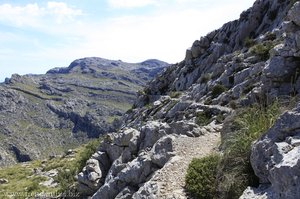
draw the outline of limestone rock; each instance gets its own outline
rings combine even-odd
[[[132,195],[134,194],[136,190],[134,188],[130,187],[126,187],[114,198],[117,199],[132,199]]]
[[[300,26],[300,14],[299,16],[300,10],[300,2],[296,2],[291,9],[288,14],[289,19],[299,26]]]
[[[273,199],[274,197],[271,190],[269,186],[260,186],[259,188],[255,188],[249,187],[244,191],[242,195],[239,199]]]
[[[173,151],[172,144],[172,137],[170,136],[167,136],[163,137],[159,140],[156,142],[151,151],[152,155],[151,156],[151,160],[152,162],[160,167],[163,167],[166,163],[172,156],[171,152]]]
[[[270,185],[270,189],[274,199],[280,198],[291,199],[297,198],[300,191],[300,180],[299,176],[300,164],[300,133],[296,130],[300,128],[300,105],[296,109],[287,112],[281,115],[272,128],[268,130],[269,131],[252,146],[251,163],[256,175],[259,177],[261,183]]]
[[[103,184],[110,165],[109,160],[106,153],[105,152],[97,151],[87,162],[85,167],[84,167],[82,172],[81,172],[77,175],[77,179],[78,183],[77,188],[80,193],[84,195],[90,195],[96,191]]]
[[[141,144],[140,149],[144,149],[148,147],[152,147],[160,138],[168,134],[170,128],[168,124],[164,123],[161,123],[157,121],[152,121],[150,122],[149,122],[141,128],[141,138],[143,141]]]
[[[1,178],[0,180],[0,184],[5,184],[9,182],[7,179]]]

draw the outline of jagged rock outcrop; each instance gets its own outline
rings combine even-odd
[[[299,131],[300,127],[300,103],[298,107],[281,115],[272,128],[252,146],[251,163],[256,175],[258,176],[261,184],[260,188],[248,188],[241,197],[245,199],[252,198],[281,199],[279,198],[290,199],[294,199],[299,197],[300,189],[300,180],[299,176],[300,162],[300,135]]]
[[[66,68],[58,68],[50,70],[44,75],[26,75],[22,76],[15,74],[10,78],[6,78],[5,82],[0,84],[0,151],[1,155],[0,166],[61,154],[65,150],[77,146],[82,143],[87,139],[97,137],[101,134],[112,131],[119,126],[118,118],[131,107],[136,97],[137,91],[142,89],[145,84],[156,74],[164,69],[168,64],[158,60],[148,60],[141,63],[127,63],[120,61],[107,60],[100,58],[93,57],[75,60]]]
[[[300,68],[299,23],[299,1],[279,0],[257,0],[251,8],[241,14],[239,19],[228,23],[194,42],[192,48],[187,50],[185,60],[177,64],[169,66],[165,71],[152,80],[148,86],[140,94],[133,109],[126,113],[123,118],[124,122],[120,131],[109,135],[110,140],[101,144],[99,152],[106,153],[110,160],[109,171],[105,176],[105,180],[97,184],[99,188],[91,198],[158,198],[159,182],[150,179],[163,168],[173,155],[174,139],[180,136],[197,137],[218,131],[224,117],[230,114],[233,108],[259,103],[263,106],[275,99],[298,95],[300,91],[300,83],[299,72]],[[260,198],[297,198],[299,184],[298,177],[298,138],[297,129],[298,109],[285,114],[276,123],[274,127],[253,146],[252,162],[255,172],[263,183],[267,183],[265,188],[263,184],[259,189],[249,188],[245,191],[246,196]],[[79,186],[90,184],[79,181]],[[88,174],[83,173],[79,175],[85,178]],[[128,134],[129,127],[134,133]]]
[[[149,185],[148,181],[152,179],[156,172],[163,167],[173,155],[173,142],[179,137],[184,136],[197,137],[208,133],[212,133],[220,130],[216,120],[216,115],[223,116],[230,114],[231,109],[219,106],[207,106],[200,104],[189,102],[185,102],[182,98],[175,100],[175,105],[170,98],[163,96],[153,103],[151,109],[139,110],[138,115],[144,115],[152,113],[150,118],[136,117],[133,123],[128,122],[128,126],[113,134],[108,134],[104,141],[100,146],[98,153],[104,154],[108,158],[110,163],[108,172],[102,172],[101,166],[99,166],[87,173],[91,161],[95,165],[100,165],[103,160],[99,159],[97,163],[94,163],[95,158],[93,157],[88,161],[86,166],[81,173],[77,176],[78,182],[78,189],[82,195],[91,195],[92,190],[96,191],[92,198],[120,198],[124,197],[133,198],[146,198],[150,197],[157,198],[158,196],[154,194],[155,190],[161,188],[151,182]],[[193,113],[196,112],[205,112],[211,115],[211,120],[205,125],[195,123],[196,117]],[[163,103],[170,110],[165,110],[162,117],[158,110]],[[90,178],[91,174],[97,170],[97,179]],[[168,105],[171,101],[173,104],[171,108]],[[130,124],[136,128],[129,128]],[[184,115],[190,116],[183,119]],[[175,113],[179,117],[173,117]],[[106,180],[102,181],[98,179],[105,179]]]
[[[173,90],[192,90],[189,94],[191,98],[200,102],[212,102],[214,104],[227,104],[232,100],[236,100],[242,104],[253,102],[258,96],[266,94],[271,98],[281,95],[287,95],[296,90],[291,83],[295,69],[299,67],[299,62],[298,29],[296,24],[293,20],[297,15],[297,11],[292,11],[293,9],[289,12],[292,19],[287,19],[286,14],[291,6],[289,1],[283,1],[277,0],[273,1],[265,0],[255,2],[253,7],[242,13],[240,19],[226,24],[221,28],[210,33],[199,40],[195,41],[191,49],[187,51],[186,59],[178,64],[170,67],[160,77],[153,80],[146,91],[148,95],[153,96],[166,93]],[[211,95],[215,86],[221,84],[226,88],[226,92],[219,96]],[[194,56],[188,54],[194,54]]]

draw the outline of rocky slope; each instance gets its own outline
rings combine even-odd
[[[78,145],[88,138],[94,138],[105,132],[111,132],[119,125],[117,120],[123,113],[130,109],[136,97],[136,92],[142,89],[142,87],[168,64],[157,60],[148,60],[144,62],[135,64],[103,59],[94,57],[75,60],[66,68],[56,68],[49,71],[44,75],[13,75],[0,85],[0,166],[42,158],[59,154],[67,149]]]
[[[184,137],[190,137],[191,147],[202,136],[208,136],[212,133],[219,132],[222,125],[222,119],[233,113],[235,108],[247,106],[254,103],[258,103],[264,106],[279,98],[287,98],[298,95],[300,91],[300,80],[299,76],[300,62],[300,2],[285,0],[256,0],[251,8],[241,14],[239,19],[228,23],[194,42],[192,47],[187,50],[185,60],[177,64],[169,66],[165,71],[155,78],[139,97],[135,104],[135,108],[123,117],[124,122],[122,128],[117,132],[109,134],[98,150],[91,158],[84,169],[78,176],[78,189],[82,195],[89,195],[93,198],[188,198],[183,193],[179,196],[163,195],[165,186],[172,187],[171,182],[166,180],[167,185],[160,181],[156,180],[160,173],[167,169],[172,162],[176,162],[180,156],[176,150],[176,144]],[[254,188],[248,188],[242,198],[297,198],[299,191],[299,177],[298,122],[292,122],[297,121],[298,109],[285,114],[275,123],[273,128],[254,145],[251,160],[255,172],[263,185],[258,191]],[[209,142],[201,144],[203,148],[208,148]],[[175,175],[171,170],[169,175]]]

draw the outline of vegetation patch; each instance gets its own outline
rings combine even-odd
[[[186,189],[191,195],[192,196],[199,199],[204,199],[213,198],[216,194],[216,183],[217,167],[220,160],[220,156],[215,154],[213,154],[206,157],[200,159],[194,158],[190,164],[187,171],[186,178]]]
[[[230,126],[228,130],[227,135],[223,136],[222,142],[222,146],[224,153],[219,165],[218,166],[217,194],[216,198],[234,199],[239,197],[246,188],[248,186],[258,186],[258,180],[254,173],[250,163],[251,143],[257,139],[272,126],[274,122],[279,115],[280,111],[278,102],[275,103],[267,107],[262,107],[257,105],[241,110],[229,121],[225,124]]]
[[[200,126],[204,126],[209,124],[212,116],[207,111],[203,111],[201,112],[197,112],[196,115],[195,123],[199,125]]]
[[[220,84],[216,84],[212,89],[211,94],[213,98],[215,98],[219,96],[221,94],[227,90],[228,89],[224,86]]]
[[[84,167],[86,162],[96,150],[100,143],[102,139],[95,139],[77,149],[74,149],[74,157],[57,157],[49,160],[28,162],[24,164],[19,164],[7,167],[1,168],[0,171],[0,179],[6,179],[8,182],[0,185],[0,198],[2,199],[10,198],[9,193],[19,193],[25,196],[18,196],[18,199],[25,199],[26,197],[36,193],[66,193],[67,191],[71,191],[75,193],[75,175],[79,173]],[[39,183],[44,182],[47,178],[39,175],[35,172],[38,170],[45,172],[49,171],[55,169],[58,171],[58,175],[53,179],[60,185],[57,187],[51,188],[40,185]]]
[[[265,61],[269,59],[270,58],[270,54],[269,52],[275,45],[275,43],[271,41],[266,41],[255,45],[250,48],[250,53],[251,53],[257,56],[263,61]]]
[[[173,98],[179,98],[182,94],[182,92],[175,91],[171,91],[169,94],[170,97]]]
[[[202,75],[201,75],[200,79],[200,83],[202,84],[206,83],[210,80],[211,80],[212,75],[210,73],[206,73]]]
[[[246,37],[244,41],[244,45],[248,48],[249,48],[255,45],[256,44],[255,40],[251,39],[248,37]]]

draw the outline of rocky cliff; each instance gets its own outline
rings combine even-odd
[[[257,102],[263,107],[278,99],[289,99],[298,95],[300,91],[300,80],[299,76],[300,62],[300,2],[285,0],[256,0],[252,7],[242,13],[239,19],[225,24],[219,29],[211,32],[193,43],[192,47],[186,51],[186,58],[182,62],[170,66],[157,77],[153,79],[140,95],[133,109],[123,117],[124,122],[122,127],[119,131],[109,134],[83,170],[77,177],[78,181],[78,190],[85,196],[89,195],[96,199],[101,198],[188,198],[182,186],[172,185],[180,182],[181,178],[178,172],[184,163],[177,165],[187,156],[196,156],[193,152],[189,153],[185,150],[178,152],[178,148],[186,148],[192,146],[204,137],[215,135],[217,138],[223,126],[223,119],[234,113],[234,109],[246,107]],[[262,185],[258,190],[249,187],[241,198],[297,198],[299,194],[299,154],[297,116],[299,112],[298,108],[281,116],[271,129],[253,145],[251,160],[252,166]],[[217,146],[215,140],[211,137],[202,144],[203,151]],[[190,138],[188,143],[181,141],[185,138]],[[165,174],[173,177],[161,178]]]
[[[148,60],[144,62],[135,64],[103,59],[94,57],[75,60],[66,68],[57,68],[50,70],[44,75],[13,75],[0,85],[0,166],[6,165],[18,162],[24,162],[35,159],[58,155],[69,148],[76,146],[90,138],[95,138],[105,132],[112,132],[119,124],[118,120],[132,105],[136,97],[136,92],[142,89],[142,87],[168,64],[157,60]]]

